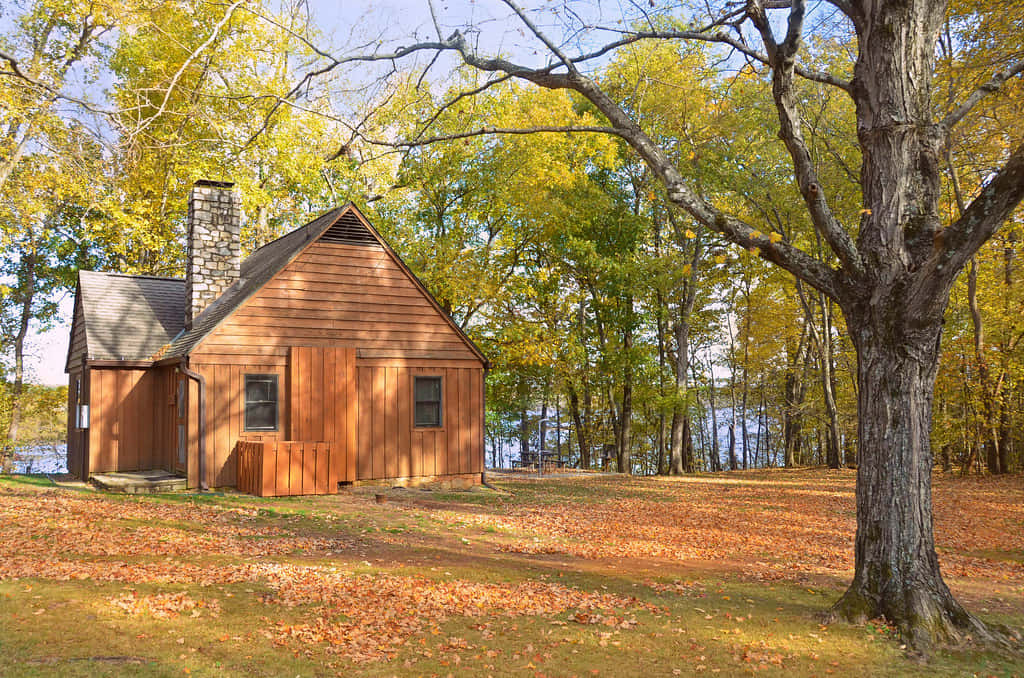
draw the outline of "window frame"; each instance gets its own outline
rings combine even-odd
[[[279,375],[275,373],[256,373],[252,374],[244,374],[243,385],[243,430],[247,432],[276,432],[280,430],[280,390]],[[250,403],[255,404],[274,403],[274,418],[273,425],[269,427],[259,427],[251,426],[249,420],[249,407]],[[250,401],[248,397],[250,380],[273,383],[274,400],[256,400]]]
[[[413,375],[412,392],[412,422],[414,429],[421,430],[429,429],[442,430],[444,426],[445,407],[444,402],[445,397],[444,380],[443,375],[433,374],[435,375],[426,374],[424,375]],[[432,400],[419,400],[417,396],[417,385],[420,379],[437,381],[438,387],[438,397],[436,401]],[[417,404],[422,403],[436,403],[438,412],[436,423],[420,423],[417,419]]]

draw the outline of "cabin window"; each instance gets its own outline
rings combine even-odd
[[[424,377],[416,376],[414,380],[414,422],[416,427],[440,427],[442,423],[442,378],[438,376]]]
[[[258,374],[256,375],[245,375],[245,415],[244,430],[249,431],[278,431],[278,376],[274,374]]]

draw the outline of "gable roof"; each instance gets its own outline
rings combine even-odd
[[[315,242],[320,239],[351,244],[378,245],[391,257],[471,351],[487,367],[489,362],[477,346],[441,307],[419,279],[386,242],[352,202],[324,214],[305,225],[256,250],[241,265],[240,278],[219,297],[210,304],[193,322],[193,327],[176,337],[160,358],[170,360],[187,356],[215,329],[291,262]]]
[[[79,271],[76,305],[80,305],[85,326],[86,359],[109,360],[146,360],[180,332],[184,324],[184,281],[179,279],[85,271]]]
[[[259,248],[241,263],[239,279],[203,310],[194,320],[191,329],[184,328],[185,282],[180,279],[80,271],[76,306],[81,303],[86,332],[86,358],[92,360],[179,360],[187,356],[215,329],[293,260],[321,237],[327,241],[380,246],[399,266],[430,303],[485,366],[490,365],[483,353],[442,308],[422,283],[351,202],[329,211],[303,226]]]

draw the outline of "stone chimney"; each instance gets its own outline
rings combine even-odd
[[[200,180],[195,182],[190,194],[188,208],[188,242],[185,285],[185,327],[191,329],[193,319],[240,277],[240,242],[241,202],[232,182]]]

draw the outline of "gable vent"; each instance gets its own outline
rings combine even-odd
[[[354,213],[348,211],[333,225],[322,234],[319,240],[327,242],[351,245],[380,247],[380,244]]]

